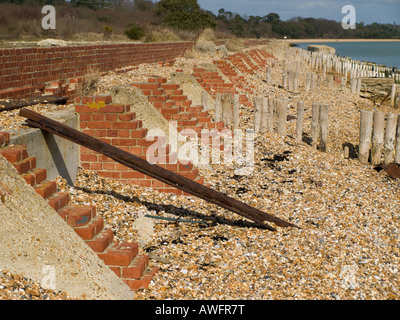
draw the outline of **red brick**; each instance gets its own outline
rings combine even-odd
[[[118,117],[118,115],[116,114],[105,114],[107,122],[108,121],[117,121]]]
[[[120,275],[124,278],[136,279],[140,279],[149,264],[149,259],[147,255],[139,255],[141,256],[136,256],[134,260],[132,261],[131,265],[126,267],[122,268],[122,275]]]
[[[20,174],[21,175],[28,172],[33,169],[36,168],[36,158],[34,157],[29,157],[18,163],[15,163],[14,166],[17,170],[19,175]]]
[[[87,127],[93,129],[111,129],[111,123],[107,121],[92,121],[87,123]]]
[[[91,240],[87,240],[86,243],[92,250],[100,254],[106,250],[109,247],[113,240],[113,234],[112,230],[104,229],[99,233]]]
[[[84,240],[90,240],[92,239],[103,230],[104,226],[104,222],[103,217],[99,216],[89,221],[91,222],[86,225],[81,227],[76,227],[72,229]]]
[[[6,147],[2,149],[0,149],[0,154],[2,154],[8,161],[12,163],[17,163],[29,157],[28,156],[25,146],[9,146],[11,147]]]
[[[118,244],[114,244],[105,250],[105,252],[98,254],[99,258],[103,260],[107,265],[114,266],[128,266],[136,256],[138,252],[138,245],[135,243],[122,243]]]
[[[47,181],[40,184],[35,187],[35,191],[41,196],[45,199],[47,199],[57,191],[56,182],[54,181]]]
[[[57,192],[57,193],[50,197],[47,201],[50,206],[57,212],[66,206],[67,206],[70,200],[70,194],[66,192]]]
[[[47,179],[47,170],[45,169],[41,169],[37,168],[32,171],[24,174],[22,176],[25,180],[26,182],[32,186],[39,184]]]

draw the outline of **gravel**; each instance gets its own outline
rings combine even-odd
[[[160,193],[154,190],[127,185],[98,176],[95,172],[79,170],[76,185],[71,188],[60,176],[57,180],[59,190],[71,192],[73,203],[94,204],[105,220],[106,228],[112,229],[117,240],[141,243],[141,251],[151,254],[151,264],[161,267],[149,287],[135,293],[137,299],[337,299],[400,299],[399,266],[399,181],[391,178],[384,172],[377,172],[369,165],[361,165],[356,158],[343,159],[343,143],[358,145],[359,111],[377,108],[370,101],[351,94],[349,88],[341,90],[339,84],[330,89],[321,84],[311,92],[304,92],[305,73],[312,71],[307,65],[300,71],[300,93],[291,93],[281,88],[283,51],[277,46],[271,49],[280,60],[271,74],[272,84],[261,82],[265,75],[261,72],[246,76],[248,82],[255,85],[254,95],[267,94],[275,99],[289,99],[289,114],[296,116],[296,101],[305,101],[305,135],[309,134],[312,101],[330,105],[328,153],[313,150],[307,143],[294,141],[296,121],[288,121],[288,135],[282,138],[275,133],[265,133],[255,136],[255,163],[253,172],[243,176],[237,175],[233,165],[211,163],[212,170],[200,170],[210,187],[269,213],[298,225],[301,229],[277,227],[276,232],[260,229],[244,218],[194,197]],[[143,81],[152,75],[167,76],[177,68],[189,72],[198,62],[195,57],[179,58],[174,66],[161,69],[154,65],[142,65],[126,74],[110,74],[101,79],[97,92],[105,91],[109,85]],[[151,219],[153,230],[144,237],[133,222],[148,215],[208,222],[204,224]],[[253,128],[253,111],[241,105],[241,128]],[[385,112],[391,110],[386,107],[379,107]],[[211,60],[207,57],[202,57],[205,63]]]

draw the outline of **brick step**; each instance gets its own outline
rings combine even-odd
[[[127,285],[133,290],[147,287],[158,268],[147,269],[148,263],[148,256],[142,256],[137,257],[138,251],[138,245],[134,243],[120,243],[114,242],[114,236],[111,230],[104,229],[104,221],[102,217],[96,215],[96,206],[77,206],[69,205],[71,195],[67,192],[57,192],[57,185],[55,181],[46,181],[47,175],[47,170],[36,168],[36,157],[29,157],[25,146],[13,146],[0,149],[0,154],[4,155],[8,161],[12,163],[26,182],[32,186],[38,194],[48,201],[47,202],[60,216],[85,242],[107,265],[112,265],[111,270],[120,269],[121,273],[120,277],[124,275]],[[9,135],[0,133],[1,143],[2,146],[9,142]],[[170,146],[166,146],[165,150],[169,152]]]
[[[9,133],[4,131],[0,131],[0,148],[5,147],[8,143],[9,145],[10,137]]]
[[[65,220],[68,225],[72,227],[81,227],[87,225],[91,220],[93,218],[96,216],[96,207],[92,206],[76,206],[72,205],[66,207],[62,209],[58,212],[61,217]]]
[[[41,196],[45,199],[48,199],[57,192],[57,186],[55,181],[45,181],[35,186],[34,187],[35,191]]]
[[[149,268],[145,271],[140,279],[123,279],[123,280],[132,290],[147,289],[152,279],[159,269],[158,267],[152,267],[154,268]]]
[[[124,242],[120,243],[116,242],[111,242],[104,250],[100,251],[95,250],[98,254],[99,258],[103,260],[106,265],[111,266],[129,266],[134,259],[138,253],[138,243],[130,243]]]
[[[13,164],[15,164],[24,160],[28,158],[29,157],[25,146],[19,145],[21,146],[7,146],[3,148],[0,150],[0,154],[4,156],[7,160],[9,162]]]
[[[73,230],[84,240],[93,240],[104,228],[104,221],[102,217],[101,216],[97,216],[93,218],[92,218],[88,224],[78,227],[74,227]]]
[[[113,233],[111,230],[107,229],[103,229],[91,239],[89,240],[85,240],[86,244],[95,252],[99,255],[105,252],[113,242]]]
[[[57,212],[58,212],[69,204],[70,200],[70,194],[66,192],[58,192],[48,198],[47,201],[50,206]]]
[[[36,168],[26,173],[22,174],[22,176],[28,184],[29,184],[34,187],[35,186],[43,182],[47,179],[47,170],[45,169]]]

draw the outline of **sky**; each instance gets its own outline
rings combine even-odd
[[[274,12],[279,14],[281,20],[287,20],[294,17],[313,18],[323,18],[340,22],[346,16],[347,12],[342,14],[342,7],[346,5],[350,5],[354,6],[356,13],[356,22],[361,23],[370,24],[374,22],[383,23],[395,23],[400,25],[400,0],[355,0],[351,1],[333,0],[238,0],[197,0],[202,9],[210,11],[217,15],[219,9],[223,9],[243,15],[265,16],[269,13]]]

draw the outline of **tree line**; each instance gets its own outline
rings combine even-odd
[[[228,11],[222,8],[215,14],[200,7],[197,0],[160,0],[156,2],[149,0],[0,0],[0,3],[11,3],[21,5],[60,5],[78,8],[83,7],[94,10],[103,9],[111,9],[125,7],[126,9],[150,13],[157,19],[153,20],[164,26],[179,30],[197,30],[207,28],[212,28],[218,31],[238,37],[266,38],[271,37],[286,37],[290,39],[303,38],[368,38],[372,39],[381,38],[400,38],[400,26],[395,24],[374,23],[367,25],[360,23],[356,24],[356,29],[343,29],[340,22],[324,19],[297,17],[285,21],[281,20],[278,13],[267,13],[262,16],[244,15]],[[140,25],[146,21],[136,21]]]

